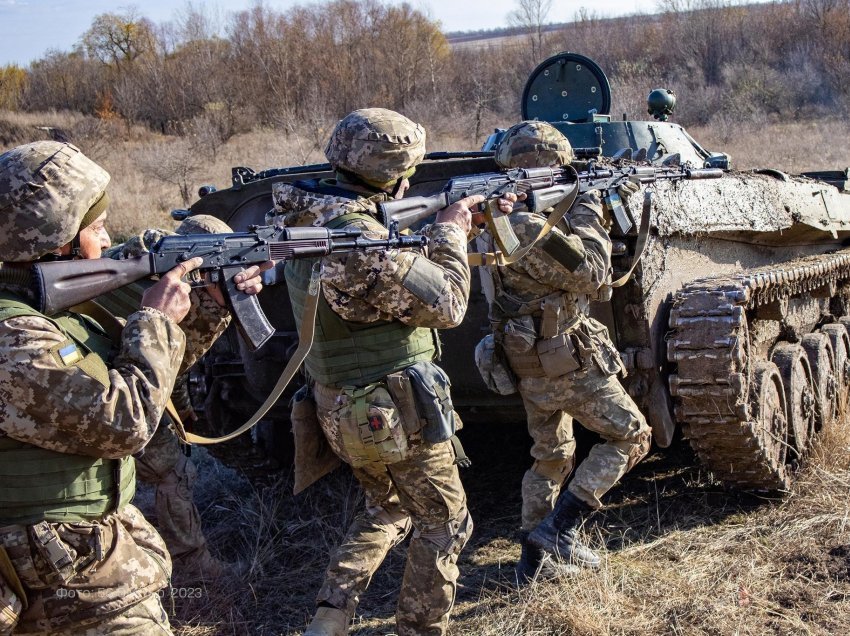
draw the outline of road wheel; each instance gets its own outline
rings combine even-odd
[[[815,422],[815,396],[811,369],[804,349],[801,345],[782,342],[776,345],[773,350],[770,360],[778,366],[784,388],[787,409],[789,450],[787,458],[791,464],[799,462],[807,452],[814,432]]]
[[[834,357],[831,343],[828,335],[824,333],[810,333],[802,337],[801,343],[806,353],[812,372],[815,395],[815,429],[819,431],[825,426],[832,422],[836,414],[836,382],[833,372],[834,365],[833,361]]]

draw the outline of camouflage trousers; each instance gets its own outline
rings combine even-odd
[[[450,442],[429,445],[411,438],[407,458],[391,464],[374,463],[352,469],[365,494],[366,506],[349,529],[342,543],[333,553],[317,601],[342,609],[353,616],[360,597],[390,549],[402,541],[413,526],[413,534],[407,552],[407,560],[399,594],[396,618],[399,636],[442,636],[446,631],[450,612],[454,603],[458,576],[457,559],[472,530],[472,521],[466,506],[466,498],[455,463],[455,454]],[[335,390],[317,385],[315,392],[319,418],[326,435],[334,426],[329,414],[335,402]],[[337,437],[331,445],[340,443]]]
[[[142,456],[136,459],[137,475],[142,481],[156,485],[155,504],[157,529],[162,537],[175,564],[175,571],[180,570],[184,563],[190,568],[195,560],[205,558],[208,548],[202,530],[199,512],[193,500],[193,490],[197,475],[197,470],[193,462],[185,455],[173,430],[163,421],[145,448]]]
[[[616,376],[591,363],[587,368],[558,378],[538,377],[522,377],[518,386],[526,410],[528,430],[533,439],[531,454],[536,461],[524,476],[522,486],[522,530],[530,531],[552,510],[565,480],[573,469],[576,444],[573,432],[573,417],[584,427],[599,434],[605,442],[593,446],[587,458],[578,467],[567,488],[578,498],[594,508],[602,507],[600,499],[635,464],[646,455],[649,449],[651,432],[643,416]]]
[[[134,506],[128,505],[97,522],[49,523],[56,537],[51,554],[68,554],[71,559],[70,567],[63,567],[61,575],[49,565],[49,554],[34,545],[26,526],[12,525],[0,528],[0,538],[26,594],[28,606],[22,613],[14,634],[43,635],[118,634],[129,636],[171,634],[169,623],[157,593],[166,586],[171,573],[171,562],[162,539]]]

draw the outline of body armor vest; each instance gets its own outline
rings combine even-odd
[[[331,309],[324,297],[320,295],[313,346],[304,364],[311,377],[321,384],[339,387],[352,385],[363,386],[420,361],[433,360],[436,352],[435,339],[431,329],[407,326],[397,320],[360,324],[344,320]],[[287,262],[285,274],[296,322],[299,330],[307,288],[312,268],[317,259],[306,259]],[[372,219],[367,214],[353,213],[338,217],[325,225],[331,229],[338,229],[357,219]]]
[[[17,524],[27,525],[41,521],[56,522],[75,522],[96,520],[128,504],[135,493],[135,463],[132,457],[117,459],[96,458],[53,451],[13,439],[0,433],[0,525]],[[56,326],[80,351],[82,358],[74,364],[105,386],[110,386],[106,361],[113,344],[98,325],[81,315],[65,312],[54,318],[45,317],[21,299],[6,293],[0,295],[0,321],[24,315],[44,317]]]

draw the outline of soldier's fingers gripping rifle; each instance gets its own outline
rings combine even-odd
[[[401,235],[395,223],[386,239],[369,239],[362,236],[359,229],[331,230],[327,228],[256,226],[246,233],[169,235],[159,240],[148,253],[138,257],[119,260],[109,258],[45,262],[34,265],[35,287],[39,310],[47,316],[90,300],[140,279],[165,273],[184,261],[197,257],[203,258],[203,264],[190,275],[190,284],[197,287],[213,283],[220,285],[240,331],[253,350],[259,348],[273,335],[274,329],[263,312],[255,295],[249,295],[237,289],[232,277],[247,267],[265,262],[315,257],[333,253],[361,250],[411,248],[423,248],[427,241],[426,237]]]
[[[626,235],[634,225],[616,195],[617,187],[627,181],[644,185],[660,180],[686,180],[722,178],[723,170],[710,168],[696,169],[685,166],[670,167],[645,165],[601,166],[591,161],[586,170],[578,172],[571,166],[551,168],[516,168],[498,172],[474,174],[451,179],[440,193],[430,196],[416,196],[378,204],[378,209],[385,222],[397,222],[402,229],[428,218],[439,210],[468,196],[478,194],[485,196],[488,201],[481,205],[501,252],[495,264],[506,264],[519,259],[539,239],[567,214],[579,195],[594,190],[600,190],[612,209],[614,220],[620,233]],[[554,207],[540,236],[522,250],[506,216],[488,203],[508,193],[526,194],[525,205],[533,212],[541,212]]]

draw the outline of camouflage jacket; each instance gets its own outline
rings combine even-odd
[[[368,323],[383,320],[397,319],[408,325],[431,328],[451,328],[461,323],[467,307],[470,287],[470,274],[466,252],[467,239],[463,230],[454,224],[442,223],[432,225],[424,230],[430,238],[429,254],[413,251],[358,251],[323,257],[322,281],[325,299],[333,310],[345,320]],[[289,226],[323,226],[335,218],[350,213],[362,213],[375,217],[377,197],[350,199],[305,191],[291,184],[279,183],[274,185],[275,216],[274,223]],[[419,279],[426,277],[431,283],[430,287],[440,291],[426,300],[406,285],[407,275],[415,269]],[[387,229],[374,218],[370,220],[358,220],[349,225],[361,228],[367,238],[387,238]]]
[[[143,447],[155,430],[177,376],[194,363],[226,327],[229,313],[220,307],[206,294],[193,294],[190,312],[179,326],[159,311],[147,308],[130,315],[124,328],[120,348],[109,366],[110,386],[105,392],[99,382],[72,365],[67,367],[53,351],[67,338],[53,323],[39,316],[19,316],[0,323],[0,432],[14,439],[55,451],[96,457],[119,458],[135,453]],[[9,292],[22,294],[27,292],[6,287]]]
[[[600,288],[609,281],[611,274],[611,249],[612,243],[604,226],[601,201],[596,193],[589,193],[581,198],[565,220],[561,222],[551,231],[562,236],[573,235],[580,239],[585,253],[580,263],[572,270],[544,251],[540,242],[515,264],[497,268],[486,268],[490,275],[500,277],[494,294],[506,294],[516,302],[528,303],[547,296],[561,292],[571,295],[581,311],[586,313],[589,299],[594,297]],[[545,224],[546,215],[524,211],[518,211],[510,215],[511,224],[521,245],[526,245],[534,239]],[[479,237],[479,246],[492,250],[492,237],[486,232]]]
[[[206,294],[193,294],[191,311],[179,326],[158,310],[144,309],[129,315],[117,353],[108,363],[110,385],[106,387],[72,364],[67,366],[53,351],[67,338],[51,321],[39,316],[19,316],[0,322],[0,435],[57,452],[107,458],[123,458],[141,449],[153,435],[178,374],[194,362],[225,328],[229,315]],[[137,509],[129,505],[92,522],[49,524],[59,537],[59,545],[81,561],[71,580],[57,582],[43,561],[33,557],[27,526],[13,525],[0,528],[0,541],[14,558],[15,567],[28,595],[29,607],[21,616],[20,631],[81,631],[101,617],[121,611],[166,586],[172,566],[163,542]],[[26,288],[5,282],[0,289],[30,299]],[[94,563],[85,560],[92,554],[99,555]]]

